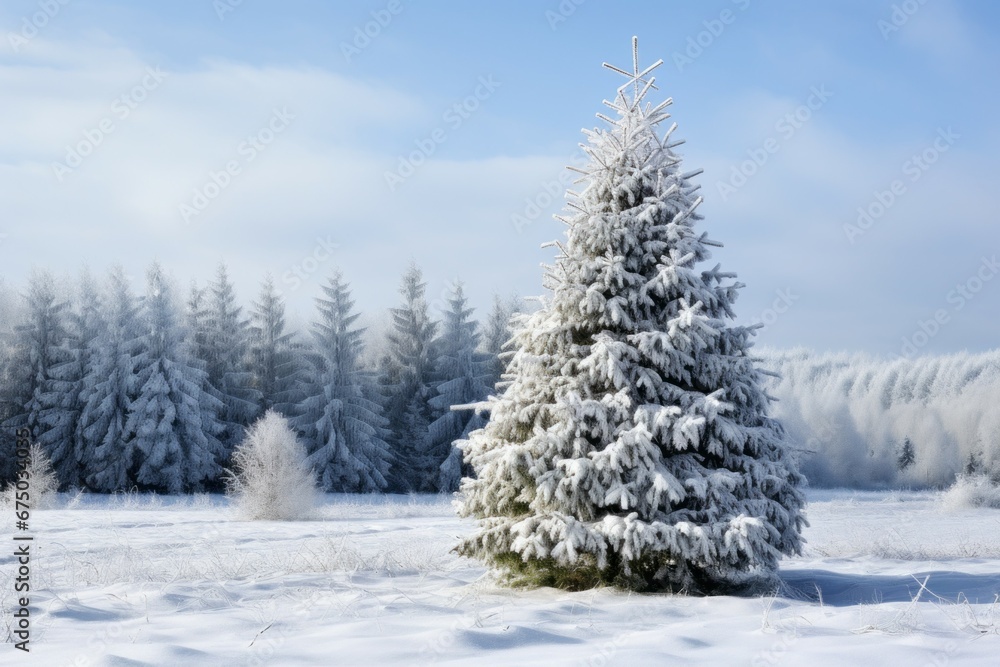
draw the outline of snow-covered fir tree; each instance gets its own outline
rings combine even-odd
[[[204,364],[209,385],[223,405],[218,418],[224,429],[219,439],[229,450],[244,438],[244,429],[258,416],[260,395],[252,386],[253,381],[249,366],[250,322],[242,315],[242,308],[237,304],[234,286],[230,280],[225,265],[219,265],[215,278],[204,294],[198,295],[193,291],[188,304],[188,319],[197,323],[194,350]]]
[[[78,428],[81,437],[80,452],[81,474],[86,487],[99,492],[112,492],[128,489],[128,471],[131,459],[131,442],[127,439],[126,424],[129,412],[138,392],[136,376],[141,332],[138,303],[120,266],[110,272],[102,312],[103,326],[101,332],[90,343],[90,367],[84,377],[82,392],[83,401]]]
[[[67,303],[58,298],[54,280],[50,273],[36,270],[30,277],[26,295],[26,321],[16,327],[13,367],[14,395],[11,400],[18,405],[8,425],[17,428],[29,428],[32,440],[39,440],[48,430],[61,427],[60,421],[53,422],[60,399],[57,368],[70,361],[72,357],[66,344],[68,336],[67,321]]]
[[[46,451],[61,487],[79,487],[82,481],[84,457],[86,453],[81,418],[87,395],[93,389],[87,380],[93,377],[93,365],[96,358],[96,345],[103,328],[100,298],[97,286],[89,271],[84,271],[80,278],[76,307],[68,314],[67,343],[69,359],[53,369],[53,380],[48,397],[49,406],[41,415],[45,428],[38,438],[40,446]]]
[[[506,369],[510,354],[503,348],[511,338],[513,331],[513,320],[522,310],[522,299],[512,295],[504,298],[497,294],[494,298],[492,308],[483,327],[482,348],[488,359],[487,362],[490,375],[489,385],[492,391],[502,380],[502,376]]]
[[[5,314],[12,317],[2,322],[4,344],[2,374],[3,384],[0,389],[0,435],[7,447],[0,461],[0,471],[5,481],[13,480],[15,430],[22,427],[30,428],[34,439],[46,428],[40,421],[41,412],[48,406],[45,393],[52,389],[53,369],[68,360],[68,351],[63,347],[66,336],[65,313],[66,305],[57,298],[54,281],[48,272],[36,271],[30,276],[27,292],[17,299],[21,308],[17,309],[5,303]]]
[[[454,445],[455,441],[466,438],[470,432],[483,426],[485,422],[482,416],[471,410],[451,410],[452,406],[477,403],[486,399],[490,392],[490,370],[487,356],[477,351],[479,340],[477,323],[471,319],[473,309],[468,307],[462,286],[457,284],[449,300],[449,310],[445,313],[442,334],[438,341],[439,356],[435,379],[435,394],[429,402],[439,415],[429,426],[429,438],[428,457],[435,465],[424,474],[430,474],[433,478],[425,480],[424,486],[434,485],[440,492],[451,492],[457,490],[463,474],[463,461],[461,451]]]
[[[792,462],[781,425],[768,416],[769,400],[750,350],[754,329],[733,324],[733,304],[740,286],[733,275],[705,266],[712,242],[696,230],[700,197],[674,150],[673,126],[657,134],[671,99],[655,105],[646,102],[656,64],[640,72],[634,40],[632,68],[627,82],[608,105],[613,116],[598,115],[608,128],[585,131],[589,163],[582,172],[580,193],[569,193],[566,239],[545,280],[551,294],[515,334],[516,350],[508,370],[512,383],[491,406],[488,426],[473,433],[462,448],[479,477],[463,481],[461,515],[479,518],[479,529],[459,546],[460,553],[485,560],[519,580],[580,589],[605,583],[641,590],[714,591],[774,573],[781,555],[800,552],[804,481]]]
[[[307,441],[310,453],[308,461],[318,475],[320,487],[324,490],[338,492],[376,492],[386,489],[390,453],[385,439],[387,422],[381,414],[381,406],[365,397],[364,385],[371,382],[368,373],[359,368],[358,361],[361,351],[363,330],[352,328],[359,315],[352,312],[354,304],[348,286],[339,272],[335,272],[323,288],[324,297],[317,299],[318,319],[312,325],[314,344],[308,394],[301,405],[299,416],[293,421]]]
[[[264,411],[273,409],[287,416],[292,414],[292,404],[295,400],[294,391],[302,373],[301,360],[301,347],[295,343],[295,333],[286,329],[284,301],[275,288],[271,277],[267,276],[262,284],[260,293],[251,313],[250,340],[250,369],[253,387],[259,394],[260,409]]]
[[[15,463],[14,446],[16,439],[13,425],[14,419],[21,409],[19,377],[12,331],[0,331],[0,444],[0,470],[0,486],[14,480]]]
[[[154,264],[147,273],[147,291],[144,302],[142,347],[136,368],[138,395],[133,402],[126,424],[126,437],[131,440],[130,474],[138,487],[174,493],[201,489],[206,482],[219,479],[221,473],[220,460],[225,452],[217,437],[223,430],[216,417],[223,405],[207,389],[207,375],[191,357],[184,339],[184,332],[177,322],[178,316],[169,283],[158,264]]]
[[[389,441],[392,453],[391,489],[395,491],[434,491],[436,485],[430,485],[424,472],[434,468],[433,462],[427,455],[429,444],[428,427],[435,415],[429,401],[433,394],[431,383],[437,360],[437,350],[434,344],[438,323],[431,320],[425,298],[426,286],[420,269],[413,263],[404,275],[400,289],[403,301],[399,307],[391,309],[392,329],[387,336],[387,352],[380,364],[382,389],[385,401],[390,434]]]
[[[204,362],[210,355],[208,344],[207,320],[208,316],[207,307],[207,288],[199,287],[196,281],[192,281],[185,306],[185,317],[188,339],[188,346],[193,357]]]

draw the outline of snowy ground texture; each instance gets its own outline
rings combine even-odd
[[[246,522],[233,520],[225,499],[214,495],[189,498],[62,496],[56,509],[33,512],[34,541],[31,655],[2,646],[0,664],[82,665],[414,665],[447,664],[508,665],[858,665],[876,658],[881,665],[997,665],[1000,642],[1000,509],[948,509],[936,493],[810,492],[807,554],[782,563],[783,592],[765,598],[641,596],[610,590],[569,593],[550,589],[515,591],[496,586],[478,564],[450,555],[449,549],[472,525],[456,518],[446,497],[328,496],[314,521]],[[0,562],[0,597],[8,632],[13,598],[13,549],[5,549]],[[12,544],[9,527],[1,538]]]

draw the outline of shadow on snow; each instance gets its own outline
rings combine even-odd
[[[837,607],[853,606],[859,604],[898,602],[912,602],[919,592],[922,601],[987,603],[995,601],[1000,595],[1000,573],[974,574],[952,571],[927,571],[905,575],[881,575],[847,574],[818,569],[784,570],[778,575],[783,585],[781,594],[787,598],[817,602]]]

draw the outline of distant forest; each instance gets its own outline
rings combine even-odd
[[[223,473],[246,427],[272,408],[287,417],[303,441],[324,490],[334,492],[445,492],[455,490],[466,469],[453,443],[484,423],[485,415],[449,407],[479,402],[495,391],[504,368],[503,346],[524,303],[513,296],[495,297],[491,310],[478,322],[457,284],[439,318],[433,319],[421,271],[412,265],[401,278],[398,305],[387,313],[364,313],[379,331],[364,330],[346,279],[335,271],[322,287],[306,331],[293,330],[286,322],[285,305],[271,279],[264,279],[256,297],[241,303],[223,265],[209,283],[181,292],[155,263],[148,269],[144,293],[136,294],[120,268],[98,278],[84,272],[67,291],[46,271],[35,271],[20,294],[0,284],[0,434],[8,455],[0,458],[0,484],[13,478],[14,429],[26,426],[51,458],[63,489],[115,492],[135,489],[171,493],[222,490]],[[1000,351],[892,360],[861,354],[759,349],[760,365],[781,375],[769,381],[774,416],[781,420],[806,475],[813,486],[867,488],[942,488],[962,474],[1000,475]]]
[[[254,301],[241,303],[223,264],[209,283],[181,293],[157,263],[147,270],[145,293],[136,294],[120,267],[100,279],[84,271],[68,296],[61,293],[49,271],[35,271],[19,300],[8,293],[0,295],[0,309],[6,319],[0,332],[0,427],[5,448],[13,447],[15,429],[26,428],[52,460],[61,488],[108,492],[132,490],[178,493],[222,490],[224,472],[247,427],[271,408],[287,417],[302,440],[323,490],[333,492],[442,492],[456,490],[464,469],[455,442],[483,424],[484,416],[471,410],[452,411],[451,406],[481,402],[492,392],[503,371],[500,348],[510,335],[511,319],[521,308],[518,298],[497,296],[483,323],[476,321],[459,284],[453,288],[440,321],[433,318],[425,298],[426,286],[419,268],[411,266],[401,278],[399,305],[390,310],[391,321],[377,350],[362,326],[347,280],[334,271],[322,287],[307,332],[293,331],[286,323],[285,304],[270,278],[265,278]],[[14,458],[11,451],[0,462],[0,482],[12,479]]]

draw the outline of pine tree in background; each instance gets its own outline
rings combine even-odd
[[[430,385],[437,360],[437,351],[433,343],[439,324],[430,320],[425,296],[426,286],[419,268],[414,263],[404,275],[400,289],[403,300],[401,306],[390,310],[394,326],[387,337],[388,351],[381,363],[381,382],[389,425],[392,462],[390,488],[395,491],[435,491],[434,486],[425,484],[426,476],[421,472],[430,469],[431,464],[426,455],[429,445],[428,427],[434,416],[429,400],[433,393]]]
[[[202,327],[203,338],[197,345],[208,376],[208,382],[223,406],[218,416],[224,430],[219,439],[228,451],[243,439],[245,428],[258,416],[260,395],[253,387],[249,364],[250,324],[242,315],[242,308],[236,304],[235,290],[229,278],[225,265],[219,265],[215,279],[202,299],[189,301],[189,313],[196,302],[201,308],[198,319]]]
[[[2,331],[0,335],[0,485],[6,484],[14,480],[16,458],[13,444],[16,440],[13,424],[14,419],[19,412],[23,403],[20,399],[18,371],[12,332]]]
[[[292,405],[295,401],[293,394],[302,373],[300,358],[301,346],[296,345],[294,332],[286,331],[285,304],[275,289],[272,278],[268,275],[262,284],[258,300],[253,303],[250,331],[250,369],[253,387],[260,396],[260,410],[265,411],[273,409],[287,416],[292,414]]]
[[[652,67],[640,72],[634,40],[633,69],[628,82],[607,105],[614,112],[606,130],[586,131],[590,163],[582,172],[582,192],[572,193],[566,240],[545,281],[551,295],[515,334],[516,350],[509,367],[511,385],[490,407],[490,421],[462,445],[479,478],[464,480],[461,515],[479,518],[479,529],[459,546],[460,553],[479,558],[524,581],[581,589],[607,583],[640,590],[715,591],[775,572],[780,556],[801,551],[803,481],[788,454],[781,425],[768,416],[769,400],[750,352],[753,329],[734,325],[732,305],[741,286],[717,268],[701,269],[714,243],[695,231],[700,200],[672,147],[673,125],[661,137],[656,133],[671,99],[652,107],[643,100],[653,86]]]
[[[905,470],[914,464],[915,460],[915,453],[910,437],[905,437],[897,458],[897,467],[900,471]]]
[[[0,275],[0,341],[8,341],[13,332],[13,323],[19,320],[21,316],[21,299],[13,288]]]
[[[67,333],[65,329],[65,305],[57,301],[54,282],[50,274],[36,271],[30,276],[26,294],[17,298],[22,307],[18,309],[4,303],[6,314],[17,315],[16,319],[4,320],[0,327],[9,327],[4,333],[4,343],[2,375],[3,385],[0,389],[0,432],[6,450],[0,460],[0,470],[5,481],[13,480],[15,458],[13,448],[16,429],[23,427],[31,429],[33,439],[46,427],[38,420],[42,410],[46,407],[43,394],[51,389],[54,368],[68,359],[68,353],[62,346]]]
[[[142,348],[136,369],[138,395],[132,405],[126,424],[127,438],[132,439],[130,469],[133,480],[139,487],[171,493],[202,489],[205,482],[219,479],[221,471],[219,463],[224,451],[217,437],[223,431],[215,416],[223,405],[207,391],[207,375],[190,357],[177,316],[169,284],[159,266],[155,263],[148,272],[143,321],[146,333],[142,338]]]
[[[424,474],[429,477],[424,482],[424,486],[434,486],[439,492],[451,492],[457,490],[463,474],[462,452],[452,443],[468,436],[470,432],[483,426],[485,422],[482,416],[471,410],[455,411],[450,406],[477,403],[486,399],[490,392],[490,372],[487,355],[477,352],[479,341],[476,322],[471,320],[472,308],[466,307],[467,301],[460,283],[449,300],[450,309],[445,315],[442,334],[438,342],[440,353],[436,374],[435,394],[429,403],[440,415],[429,426],[429,440],[428,457],[432,465]]]
[[[310,445],[309,463],[317,473],[322,490],[337,492],[375,492],[385,490],[389,466],[389,448],[385,441],[387,421],[381,415],[381,406],[367,399],[363,387],[371,381],[358,365],[363,330],[351,328],[359,315],[351,313],[354,305],[348,286],[336,272],[323,288],[324,298],[317,298],[318,320],[313,324],[314,350],[309,393],[301,405],[300,414],[294,422]]]
[[[26,321],[16,328],[13,378],[16,386],[14,400],[18,405],[9,425],[16,428],[29,428],[32,440],[38,440],[47,430],[59,427],[58,423],[53,424],[53,410],[58,407],[58,373],[54,370],[72,359],[66,344],[68,338],[66,304],[57,299],[54,280],[48,272],[40,271],[33,273],[29,281],[26,297]]]
[[[502,375],[505,373],[510,354],[504,351],[504,347],[511,339],[513,332],[513,321],[516,315],[522,312],[522,300],[514,295],[504,298],[494,294],[493,306],[484,326],[482,341],[483,352],[487,355],[490,376],[489,385],[492,391],[499,391],[498,384],[502,382]]]
[[[185,319],[188,336],[190,352],[194,358],[200,360],[204,364],[211,354],[208,345],[208,329],[207,320],[208,316],[207,307],[206,288],[199,288],[196,282],[192,281],[185,306]]]
[[[95,345],[103,330],[100,298],[97,286],[89,272],[84,271],[80,278],[77,305],[68,318],[69,322],[67,341],[70,358],[53,369],[53,381],[47,399],[48,407],[41,415],[46,428],[37,440],[47,453],[61,487],[79,487],[83,481],[83,465],[86,452],[81,418],[87,395],[93,389],[86,380],[93,377],[93,365],[96,359]]]
[[[101,492],[112,492],[126,489],[128,485],[128,469],[132,460],[131,445],[126,436],[126,423],[129,411],[138,391],[135,372],[138,360],[140,328],[137,301],[121,268],[117,266],[109,275],[107,295],[102,310],[102,318],[105,324],[98,336],[89,345],[90,367],[84,377],[82,391],[83,401],[79,423],[81,474],[87,488]]]
[[[429,427],[431,422],[431,410],[428,397],[422,393],[411,393],[409,400],[401,409],[395,423],[395,428],[389,430],[391,461],[390,474],[390,489],[398,493],[424,492],[429,493],[436,492],[436,486],[430,483],[427,471],[432,468],[432,463],[426,455],[430,447]]]
[[[0,276],[0,485],[13,481],[16,461],[15,448],[16,437],[14,431],[13,420],[20,412],[26,399],[23,395],[19,380],[22,369],[16,364],[16,337],[14,325],[22,320],[20,304],[21,300],[13,289]]]
[[[963,470],[964,475],[969,476],[973,476],[982,473],[983,467],[980,453],[973,451],[968,454]]]

